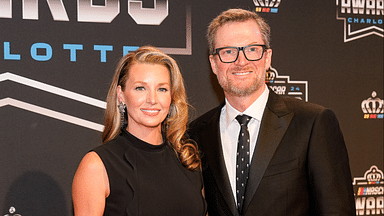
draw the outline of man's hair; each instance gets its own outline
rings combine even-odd
[[[215,18],[211,22],[208,27],[207,34],[209,53],[212,54],[214,53],[215,45],[216,41],[215,41],[218,28],[228,23],[235,22],[242,22],[250,20],[254,20],[259,27],[264,43],[268,49],[270,47],[270,27],[263,18],[254,12],[242,9],[230,9],[223,12]]]

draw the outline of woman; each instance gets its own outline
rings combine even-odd
[[[202,196],[202,181],[198,151],[194,144],[185,137],[186,127],[188,119],[188,108],[182,76],[176,63],[172,58],[153,47],[145,46],[127,55],[120,60],[110,87],[107,100],[107,107],[105,115],[105,126],[102,136],[103,145],[95,148],[84,156],[75,175],[72,190],[73,194],[74,210],[76,216],[111,215],[205,215],[206,209],[205,202]]]

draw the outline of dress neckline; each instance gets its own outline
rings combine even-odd
[[[120,136],[121,135],[122,136],[129,141],[130,145],[134,147],[135,148],[145,151],[152,152],[158,152],[163,150],[166,146],[166,142],[164,140],[162,144],[158,145],[154,145],[144,141],[138,138],[126,130],[122,128]]]

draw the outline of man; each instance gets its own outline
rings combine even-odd
[[[209,215],[246,215],[280,215],[284,216],[303,215],[355,215],[353,191],[347,151],[338,122],[333,112],[321,106],[290,98],[278,96],[265,85],[265,73],[271,67],[270,29],[263,19],[255,13],[240,9],[231,9],[222,13],[212,21],[208,28],[209,58],[212,70],[224,91],[225,101],[221,105],[198,118],[190,126],[190,135],[197,143],[202,153],[204,186]]]

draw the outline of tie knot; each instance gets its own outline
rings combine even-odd
[[[238,121],[241,126],[247,126],[247,125],[251,119],[251,117],[246,115],[238,115],[237,117],[236,115],[236,120]]]

